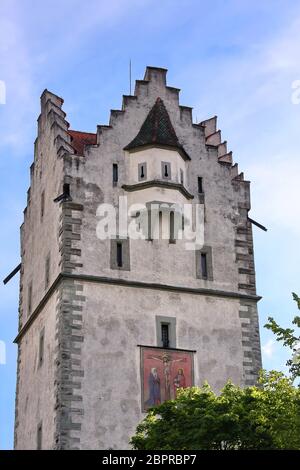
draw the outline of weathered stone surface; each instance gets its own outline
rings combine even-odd
[[[20,286],[18,375],[17,379],[15,445],[17,449],[35,448],[37,427],[42,422],[43,448],[54,449],[128,448],[128,441],[136,426],[143,416],[141,409],[140,344],[157,346],[156,316],[176,318],[176,347],[196,350],[194,364],[195,384],[200,385],[207,379],[217,392],[229,378],[241,386],[255,383],[261,363],[257,312],[252,227],[247,217],[250,206],[250,186],[234,164],[218,161],[222,141],[215,117],[193,125],[191,108],[178,105],[178,90],[166,85],[166,70],[149,67],[144,81],[137,81],[134,97],[124,97],[122,112],[112,111],[109,126],[99,126],[90,146],[78,145],[79,132],[74,149],[60,98],[47,91],[41,96],[42,109],[38,124],[38,137],[35,144],[35,159],[31,171],[31,189],[21,231],[21,248],[22,262]],[[133,202],[166,201],[196,205],[200,199],[205,211],[205,245],[210,255],[209,274],[206,279],[197,274],[196,251],[186,249],[185,240],[124,240],[126,269],[118,269],[110,239],[101,240],[96,236],[98,206],[105,201],[118,207],[118,198],[125,195]],[[162,100],[179,143],[191,159],[187,160],[174,148],[152,147],[130,153],[123,149],[134,139],[158,97]],[[161,178],[162,162],[168,162],[171,173],[168,178],[173,184],[142,186],[136,191],[125,191],[140,182],[136,170],[146,161],[148,178],[152,181]],[[37,368],[40,332],[44,327],[45,333],[43,366]],[[69,184],[72,201],[54,203],[53,199],[62,194],[63,184]],[[49,288],[45,289],[45,261],[50,252]],[[118,182],[112,182],[112,164],[118,164]],[[28,310],[28,291],[32,282],[31,319]],[[203,193],[198,195],[198,176],[203,180]],[[41,216],[41,196],[44,192],[44,208]]]

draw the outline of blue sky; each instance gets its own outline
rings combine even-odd
[[[259,306],[264,368],[283,369],[287,354],[263,326],[268,315],[272,315],[284,325],[289,325],[297,307],[290,296],[292,291],[300,293],[299,276],[300,255],[299,251],[300,219],[299,215],[300,187],[299,183],[300,165],[299,151],[300,105],[292,102],[292,83],[300,78],[300,3],[287,0],[257,1],[137,0],[84,1],[76,0],[0,0],[0,79],[6,83],[6,105],[0,104],[0,168],[1,174],[0,197],[2,220],[0,236],[1,257],[0,274],[2,280],[19,262],[19,231],[29,183],[29,166],[32,162],[40,95],[45,87],[64,98],[68,121],[73,129],[95,131],[97,124],[107,123],[110,109],[120,108],[122,94],[129,94],[128,64],[131,57],[133,79],[143,78],[145,65],[168,67],[168,84],[182,89],[180,103],[194,107],[194,118],[199,121],[217,114],[219,127],[239,167],[252,182],[252,217],[268,227],[267,233],[254,229],[258,293],[264,297]],[[17,275],[6,287],[1,286],[0,319],[0,339],[6,343],[6,365],[0,365],[0,449],[12,448],[15,385],[16,348],[12,343],[17,331],[18,281]]]

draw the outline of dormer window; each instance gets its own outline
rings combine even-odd
[[[141,181],[145,180],[147,177],[147,165],[144,161],[144,163],[140,163],[138,166],[138,180]]]
[[[168,162],[162,162],[162,178],[167,180],[171,179],[171,164]]]

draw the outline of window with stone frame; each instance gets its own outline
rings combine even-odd
[[[200,279],[211,281],[213,280],[213,265],[212,248],[209,246],[205,246],[201,249],[195,251],[196,261],[196,276],[199,280]]]
[[[147,178],[147,166],[146,162],[143,162],[138,164],[138,180],[141,181],[146,180]]]
[[[171,164],[168,162],[163,162],[165,161],[161,162],[162,178],[166,180],[170,180],[171,178]]]

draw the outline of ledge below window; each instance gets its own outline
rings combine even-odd
[[[179,191],[188,199],[192,199],[195,197],[190,193],[189,193],[185,187],[182,184],[168,181],[152,180],[148,181],[147,181],[134,184],[130,185],[122,185],[122,188],[126,191],[131,192],[140,190],[145,189],[151,187],[161,187],[169,189],[175,189]]]

